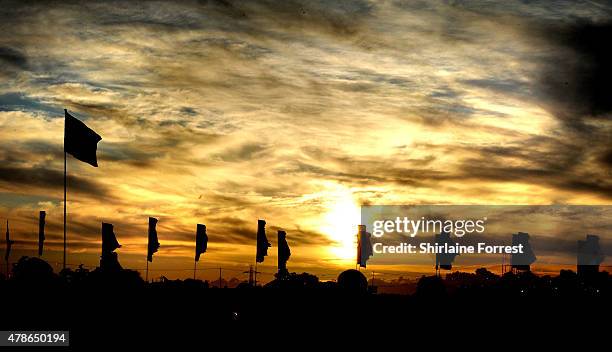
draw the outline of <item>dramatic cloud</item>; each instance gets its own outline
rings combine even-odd
[[[128,266],[141,267],[148,215],[158,217],[161,249],[157,254],[165,267],[182,268],[191,256],[196,223],[207,223],[212,244],[205,258],[210,263],[244,267],[252,262],[257,218],[266,219],[273,244],[278,229],[286,229],[293,250],[289,269],[329,273],[353,265],[355,229],[360,204],[547,204],[551,203],[604,204],[612,200],[612,137],[609,42],[612,7],[608,1],[298,1],[177,1],[78,1],[60,2],[4,1],[0,14],[0,218],[10,218],[25,254],[40,208],[49,211],[49,238],[56,252],[62,240],[63,114],[64,107],[103,136],[98,149],[99,169],[68,158],[70,257],[94,266],[98,260],[100,221],[114,222]],[[269,263],[276,261],[273,247]]]

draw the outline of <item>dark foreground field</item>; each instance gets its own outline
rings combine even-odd
[[[293,339],[295,346],[330,339],[337,342],[345,339],[352,344],[394,341],[400,343],[415,343],[426,338],[428,343],[434,344],[458,340],[464,343],[488,337],[503,338],[497,342],[507,344],[510,337],[530,338],[543,337],[560,341],[571,339],[587,342],[608,341],[608,335],[601,332],[608,329],[611,310],[610,277],[605,273],[599,273],[586,281],[570,271],[554,278],[540,277],[527,273],[500,277],[484,271],[475,274],[455,275],[450,278],[424,277],[419,281],[416,294],[410,295],[373,294],[354,272],[354,277],[324,284],[306,275],[294,275],[282,281],[273,282],[265,287],[209,288],[202,281],[186,280],[146,284],[135,272],[123,271],[114,273],[92,272],[80,278],[73,273],[64,276],[17,272],[8,280],[0,280],[0,297],[1,301],[0,330],[69,330],[72,348],[113,347],[125,344],[145,346],[169,346],[190,344],[200,346],[218,343],[228,346],[243,345],[264,347],[276,344],[283,339]]]

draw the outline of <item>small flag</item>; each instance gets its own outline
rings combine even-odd
[[[458,254],[454,253],[440,253],[436,252],[436,256],[435,258],[436,262],[435,267],[437,271],[437,269],[452,270],[452,264]],[[435,235],[434,239],[435,243],[441,246],[448,244],[449,247],[455,245],[455,243],[450,237],[450,233],[445,232],[441,232],[440,234]]]
[[[153,254],[157,252],[160,247],[156,230],[156,225],[158,221],[156,218],[149,217],[148,238],[148,243],[147,260],[152,263]]]
[[[287,242],[286,237],[286,232],[279,229],[278,234],[278,270],[280,275],[286,275],[287,271],[286,264],[290,257],[291,253],[290,248]]]
[[[109,254],[113,252],[116,249],[121,247],[117,240],[113,230],[113,225],[108,223],[102,223],[102,255]]]
[[[366,263],[373,254],[373,247],[371,241],[371,234],[366,231],[366,225],[358,225],[358,235],[357,264],[361,267],[366,268]]]
[[[534,263],[537,259],[533,251],[529,242],[530,237],[528,233],[519,232],[512,235],[512,245],[517,246],[521,244],[523,245],[523,253],[513,253],[511,256],[511,264],[512,268],[519,270],[530,271],[530,265]]]
[[[42,256],[43,252],[43,248],[45,237],[45,232],[44,234],[45,226],[45,222],[46,212],[44,211],[40,211],[39,216],[39,231],[38,252],[38,256]]]
[[[9,223],[7,219],[6,228],[6,244],[5,261],[8,261],[9,259],[10,254],[12,245],[14,242],[15,241],[10,240],[9,228]]]
[[[65,127],[64,146],[65,152],[70,154],[79,160],[96,167],[98,166],[96,153],[97,147],[97,143],[103,138],[94,131],[88,127],[82,122],[71,115],[70,115],[65,108]]]
[[[266,224],[265,220],[258,220],[257,240],[256,261],[258,263],[264,262],[264,257],[267,256],[267,250],[271,245],[266,236],[265,229]]]
[[[196,244],[195,261],[198,262],[202,253],[206,252],[207,248],[208,237],[206,231],[206,226],[202,224],[197,224],[196,239]]]

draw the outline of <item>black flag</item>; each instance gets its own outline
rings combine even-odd
[[[115,234],[113,230],[113,225],[108,223],[102,223],[102,255],[112,253],[116,249],[121,247],[116,238]]]
[[[100,263],[100,269],[107,271],[118,271],[123,270],[118,260],[118,257],[114,250],[121,247],[116,238],[115,234],[113,230],[113,225],[108,223],[102,223],[102,253]]]
[[[286,237],[286,232],[279,229],[278,234],[278,272],[281,277],[287,275],[288,271],[287,270],[286,264],[291,254],[290,248],[287,242]]]
[[[207,248],[208,237],[206,231],[206,226],[202,224],[197,224],[196,238],[196,242],[195,261],[198,262],[202,253],[206,252]]]
[[[258,220],[257,240],[256,261],[258,263],[264,262],[264,257],[267,256],[267,248],[271,247],[271,243],[267,239],[265,231],[265,227],[266,223],[265,220]]]
[[[439,253],[436,252],[435,261],[436,261],[435,265],[436,269],[452,270],[452,263],[454,262],[455,258],[458,254],[454,253],[445,253],[447,252]],[[450,233],[445,232],[441,232],[440,234],[435,235],[434,239],[435,243],[441,246],[445,246],[446,243],[449,247],[455,245],[455,243],[450,237]]]
[[[8,261],[9,259],[10,254],[12,245],[15,242],[11,240],[10,241],[9,227],[9,223],[7,219],[6,232],[6,244],[5,261]]]
[[[98,167],[96,153],[97,143],[103,138],[83,123],[71,115],[65,109],[65,127],[64,146],[65,152],[70,154],[79,160],[87,163],[95,167]]]
[[[522,244],[523,246],[523,252],[514,254],[514,252],[511,256],[511,264],[512,268],[519,270],[526,271],[530,271],[530,265],[536,261],[536,257],[530,245],[529,240],[530,237],[528,233],[519,232],[516,234],[512,234],[512,245],[515,246]]]
[[[366,264],[369,259],[373,254],[373,247],[371,241],[371,234],[366,231],[366,225],[358,225],[358,237],[357,264],[361,267],[366,268]]]
[[[45,237],[44,231],[45,229],[45,219],[46,215],[45,211],[40,211],[39,216],[39,233],[38,252],[38,256],[42,256],[43,252],[43,248]]]
[[[148,243],[147,260],[152,263],[152,258],[153,254],[157,252],[161,244],[158,242],[158,238],[156,230],[156,225],[158,220],[149,216],[148,239]]]

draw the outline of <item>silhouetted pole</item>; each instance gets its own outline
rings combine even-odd
[[[66,255],[67,241],[66,228],[67,198],[67,158],[65,145],[66,143],[66,121],[65,119],[64,128],[64,147],[63,145],[64,151],[64,191],[63,224],[63,269],[66,270]],[[65,111],[66,113],[66,108]]]
[[[147,263],[149,263],[147,259],[146,264],[146,278],[145,280],[148,284],[148,272],[149,268],[148,270],[149,264]]]
[[[194,272],[193,276],[193,279],[196,280],[196,274],[197,262],[194,258],[194,267],[193,274]]]
[[[253,284],[254,282],[253,287],[256,287],[257,285],[257,262],[256,260],[255,266],[254,279]]]

